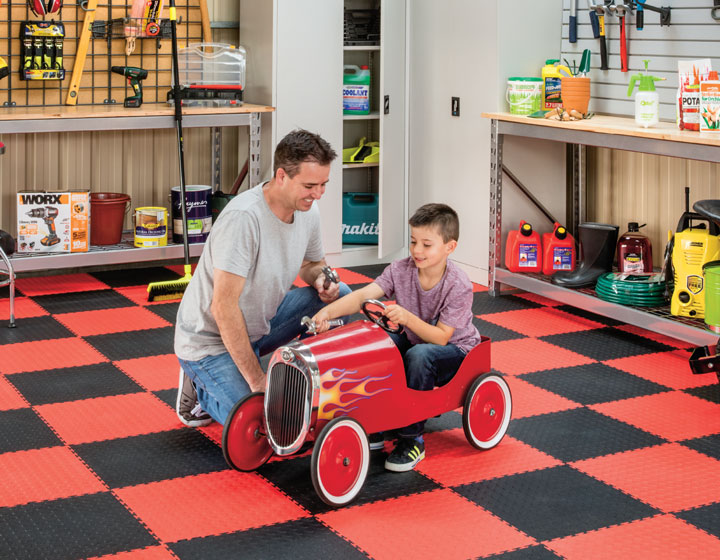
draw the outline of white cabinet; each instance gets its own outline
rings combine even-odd
[[[318,133],[331,143],[340,156],[344,148],[355,146],[362,136],[380,143],[380,160],[378,166],[344,167],[341,156],[332,164],[329,188],[319,204],[323,223],[323,242],[331,264],[345,266],[390,260],[400,255],[407,247],[407,131],[406,0],[240,0],[240,43],[247,49],[248,63],[247,101],[275,106],[277,111],[263,122],[268,154],[287,132],[299,127]],[[377,245],[342,245],[342,193],[358,191],[379,193],[379,239]],[[372,74],[371,115],[343,115],[342,104],[343,68],[345,64],[369,64]],[[344,47],[344,13],[346,9],[380,9],[380,45]],[[263,176],[269,177],[273,171],[270,165],[263,168]]]

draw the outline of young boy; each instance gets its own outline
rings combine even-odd
[[[408,222],[411,228],[410,256],[391,263],[375,281],[362,288],[339,299],[324,308],[313,317],[320,332],[327,330],[327,320],[359,312],[364,300],[385,297],[395,299],[397,303],[388,306],[385,315],[391,322],[404,326],[404,331],[398,335],[390,334],[403,357],[408,387],[417,390],[429,390],[445,384],[455,375],[467,352],[480,342],[480,336],[472,321],[473,286],[465,273],[447,259],[455,249],[459,235],[459,221],[456,212],[446,204],[426,204],[417,210]],[[385,469],[396,472],[410,471],[425,455],[423,435],[425,421],[400,428],[397,444],[385,462]]]

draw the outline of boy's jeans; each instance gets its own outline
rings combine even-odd
[[[466,355],[464,351],[451,343],[444,346],[429,343],[411,344],[405,333],[390,335],[403,357],[408,388],[425,391],[432,390],[435,386],[441,386],[449,382],[458,370]],[[401,428],[398,432],[399,437],[406,438],[412,438],[423,435],[425,420]]]
[[[203,410],[219,423],[224,424],[231,410],[240,399],[251,392],[249,386],[235,364],[228,351],[218,355],[206,357],[198,361],[179,360],[185,374],[189,376],[195,384],[199,402]],[[258,358],[275,350],[306,331],[300,322],[303,316],[312,316],[326,305],[319,298],[316,290],[310,286],[289,290],[278,309],[276,315],[270,322],[270,332],[252,344],[253,350]],[[340,298],[352,291],[345,283],[340,283]]]

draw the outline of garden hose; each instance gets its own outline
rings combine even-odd
[[[599,298],[609,302],[622,305],[644,307],[658,307],[666,304],[665,289],[665,279],[663,273],[657,273],[649,275],[643,275],[607,272],[601,275],[598,279],[595,290]]]

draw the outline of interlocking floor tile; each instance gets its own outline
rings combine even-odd
[[[11,382],[30,404],[36,405],[139,392],[142,388],[110,363],[106,362],[87,366],[14,374],[8,378]]]
[[[39,316],[23,319],[22,324],[14,328],[6,328],[0,325],[0,346],[37,341],[66,338],[76,336],[53,317],[49,316]]]
[[[702,387],[692,388],[685,390],[686,393],[690,394],[714,403],[716,404],[720,404],[720,380],[718,383],[711,385],[707,385]],[[705,374],[709,379],[712,374]]]
[[[36,303],[33,299],[26,297],[17,297],[14,301],[14,315],[16,320],[42,316],[48,314],[48,312]],[[0,321],[8,321],[10,316],[10,310],[9,301],[0,299]],[[6,325],[0,325],[0,328],[4,326]]]
[[[32,409],[22,409],[0,412],[0,454],[9,452],[44,447],[55,446],[61,443],[57,437],[37,415]]]
[[[3,376],[0,376],[0,411],[10,410],[29,407],[29,405],[18,392],[16,388]]]
[[[479,317],[473,317],[473,323],[481,335],[489,337],[493,343],[508,340],[526,338],[524,334],[509,329],[489,322]],[[491,317],[488,315],[484,317]]]
[[[551,307],[543,307],[535,309],[527,309],[490,314],[485,317],[487,321],[517,332],[521,332],[527,336],[537,338],[557,334],[589,330],[603,327],[600,323],[572,315],[564,311]]]
[[[676,516],[687,521],[693,525],[714,536],[720,538],[720,502],[710,505],[682,512],[676,514]]]
[[[84,337],[131,331],[138,331],[171,326],[169,323],[154,313],[142,307],[126,307],[126,308],[85,311],[55,315],[58,320],[79,336]]]
[[[77,274],[32,277],[24,278],[18,278],[16,281],[16,289],[20,291],[24,295],[32,297],[52,294],[75,293],[108,289],[108,285],[92,277],[90,274],[81,273]]]
[[[521,376],[522,380],[567,398],[571,400],[585,405],[624,399],[667,391],[667,387],[630,374],[601,363],[593,363],[585,365],[526,374]]]
[[[110,309],[134,306],[135,303],[121,294],[114,290],[106,289],[89,291],[64,293],[35,297],[34,301],[47,311],[53,314],[70,313],[103,309]]]
[[[511,376],[506,376],[505,378],[511,390],[513,408],[512,413],[512,418],[517,419],[522,418],[566,410],[582,406],[575,402],[530,384],[521,377]]]
[[[138,285],[136,286],[119,287],[114,289],[115,292],[135,304],[151,308],[156,306],[173,305],[179,305],[180,299],[174,300],[168,300],[149,302],[148,299],[147,285]]]
[[[585,408],[580,408],[556,413],[514,420],[509,425],[508,434],[555,458],[565,461],[571,461],[604,455],[664,443],[662,439],[626,424],[612,419]]]
[[[153,356],[116,361],[114,365],[124,372],[146,389],[150,391],[156,391],[178,387],[179,368],[180,368],[177,358],[174,354],[165,354],[163,355]]]
[[[500,554],[483,557],[483,560],[559,560],[562,558],[552,552],[543,545],[535,545]]]
[[[606,526],[624,523],[654,515],[656,510],[609,486],[567,466],[560,466],[456,487],[456,491],[532,537],[543,541],[594,530]]]
[[[540,295],[527,292],[523,292],[515,295],[521,298],[538,304],[547,307],[557,307],[562,305],[562,302],[554,300],[544,297]]]
[[[154,305],[148,307],[148,310],[162,318],[170,324],[174,325],[176,321],[177,313],[179,306],[179,302],[163,302],[161,301]]]
[[[72,447],[92,470],[96,473],[112,488],[127,486],[223,470],[228,468],[223,457],[221,449],[198,431],[184,427],[179,429],[79,445]]]
[[[162,355],[174,353],[174,327],[163,327],[140,331],[134,331],[104,335],[90,336],[86,338],[87,342],[112,361],[133,358]]]
[[[545,545],[556,551],[568,560],[604,560],[608,558],[646,558],[656,560],[695,560],[699,558],[715,558],[720,556],[720,540],[709,535],[669,515],[661,515],[631,523],[604,528],[591,532],[552,541]]]
[[[695,438],[713,434],[720,432],[720,405],[680,392],[671,392],[590,406],[595,410],[608,416],[627,423],[671,441]],[[672,414],[671,411],[682,411],[682,414]]]
[[[151,546],[149,547],[124,551],[109,555],[106,555],[89,558],[88,560],[171,560],[176,560],[176,556],[167,548],[164,546]]]
[[[523,298],[513,295],[505,295],[496,297],[490,296],[489,292],[475,292],[473,298],[472,312],[475,316],[515,310],[539,308],[541,305]]]
[[[433,560],[440,558],[447,560],[484,556],[536,543],[532,539],[446,488],[422,493],[326,513],[317,517],[332,529],[364,550],[372,557],[378,560],[403,558],[408,557]],[[413,516],[398,515],[403,512],[413,511]]]
[[[368,558],[365,554],[314,518],[306,518],[263,527],[253,530],[237,532],[216,536],[181,541],[171,545],[172,550],[183,560],[204,560],[208,558],[254,558],[266,560],[285,560],[291,558],[295,560],[317,560],[327,558],[341,558],[345,560],[356,560]]]
[[[587,319],[594,322],[600,323],[606,326],[617,326],[624,325],[624,323],[611,318],[569,305],[561,305],[556,308],[573,315]]]
[[[369,281],[373,280],[380,276],[387,266],[387,264],[376,264],[372,265],[366,265],[362,266],[352,267],[351,271],[366,277],[370,279]],[[349,271],[351,269],[344,269]]]
[[[107,487],[66,447],[58,446],[0,454],[0,508],[11,507],[24,504],[106,491]]]
[[[299,506],[256,474],[226,470],[218,472],[173,479],[114,490],[122,500],[163,542],[170,542],[251,529],[270,524],[287,522],[309,516]],[[179,507],[183,497],[192,497],[186,507]],[[189,506],[196,514],[188,515]],[[253,504],[263,507],[247,507]]]
[[[96,279],[113,288],[141,285],[145,287],[152,282],[157,282],[177,280],[179,277],[178,273],[166,267],[142,267],[144,268],[122,269],[89,273]]]
[[[611,360],[604,362],[608,365],[654,382],[676,389],[684,389],[709,385],[717,385],[717,381],[714,375],[693,375],[690,369],[688,353],[683,350],[676,350],[667,352],[661,352]]]
[[[707,481],[720,479],[720,462],[703,454],[674,443],[645,448],[572,463],[575,468],[665,512],[677,511],[705,505],[720,501],[720,485],[697,483],[703,480]],[[652,465],[653,469],[648,469],[648,465]]]
[[[375,277],[370,277],[363,273],[362,273],[344,268],[338,268],[336,270],[340,278],[340,281],[345,283],[350,286],[355,285],[365,285],[373,281]]]
[[[616,325],[616,329],[626,332],[635,334],[675,348],[690,349],[694,348],[694,344],[669,337],[662,334],[653,332],[633,325],[624,324]]]
[[[671,350],[669,346],[653,341],[631,333],[626,333],[610,327],[588,331],[583,331],[542,337],[542,340],[591,358],[598,361],[602,361],[625,357]]]
[[[695,439],[687,440],[680,443],[690,448],[698,451],[716,459],[720,460],[720,433],[718,434],[712,435]]]
[[[533,338],[524,338],[524,339],[504,341],[492,344],[491,354],[492,358],[492,365],[494,369],[503,373],[518,375],[531,372],[555,368],[560,364],[567,366],[576,366],[591,363],[593,359],[549,343]]]

